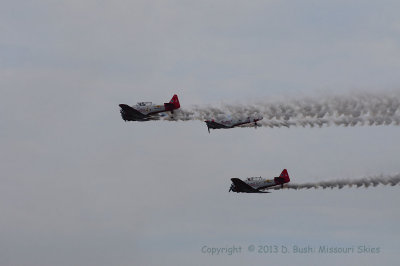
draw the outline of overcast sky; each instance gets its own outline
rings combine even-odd
[[[198,105],[309,97],[369,92],[380,94],[400,91],[400,3],[396,1],[96,1],[16,1],[4,0],[0,12],[0,154],[1,166],[0,189],[0,265],[225,265],[253,265],[282,264],[311,265],[323,260],[325,265],[397,265],[399,260],[399,187],[352,188],[328,190],[274,191],[270,194],[246,194],[228,193],[230,178],[254,176],[275,177],[286,167],[292,180],[297,183],[345,178],[360,178],[378,174],[391,175],[399,172],[400,126],[248,129],[214,130],[210,135],[202,121],[126,123],[120,117],[118,103],[134,104],[138,101],[166,102],[177,92],[182,108]],[[380,254],[258,254],[258,245],[312,246],[355,247],[361,245],[380,248]],[[242,246],[241,254],[212,256],[201,251],[203,247],[233,247]],[[248,252],[249,245],[256,245],[256,252]]]

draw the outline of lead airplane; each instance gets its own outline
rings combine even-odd
[[[128,121],[140,121],[159,120],[159,114],[161,113],[170,111],[172,113],[177,109],[181,108],[180,107],[178,96],[175,94],[172,98],[169,103],[165,103],[160,105],[155,105],[151,102],[140,102],[133,106],[131,106],[124,104],[119,104],[120,108],[121,108],[120,112],[123,120]]]
[[[230,188],[229,192],[231,191],[239,193],[271,193],[267,191],[263,191],[261,190],[272,188],[280,185],[283,189],[284,184],[290,182],[290,178],[286,169],[284,169],[279,177],[275,177],[275,178],[271,180],[267,179],[264,179],[260,177],[252,177],[248,178],[243,181],[238,178],[231,178],[232,184]]]
[[[206,123],[208,128],[208,132],[210,133],[210,129],[225,129],[232,128],[245,125],[245,124],[254,123],[254,126],[256,129],[259,125],[256,123],[264,118],[260,116],[258,117],[249,117],[242,119],[233,119],[217,120],[217,121],[213,119],[211,120],[206,120],[205,123]]]

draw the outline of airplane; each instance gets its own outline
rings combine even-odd
[[[135,106],[131,106],[124,104],[119,104],[121,116],[124,121],[140,121],[159,120],[159,114],[161,113],[170,111],[172,113],[177,109],[181,108],[178,97],[175,93],[169,103],[165,103],[161,105],[155,105],[151,102],[138,102]]]
[[[284,169],[278,178],[277,176],[272,180],[264,179],[260,177],[249,177],[243,181],[238,178],[231,178],[232,183],[229,192],[231,191],[239,193],[271,193],[267,191],[260,191],[262,190],[271,188],[277,186],[281,186],[283,189],[284,184],[290,182],[290,178],[286,169]]]
[[[230,119],[215,121],[214,119],[210,120],[206,120],[205,123],[206,123],[208,128],[208,132],[210,133],[210,128],[213,129],[225,129],[232,128],[255,122],[254,123],[254,125],[256,129],[259,125],[256,123],[264,118],[260,116],[258,117],[248,117],[244,119]]]

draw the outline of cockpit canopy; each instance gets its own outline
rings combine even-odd
[[[247,179],[248,181],[259,180],[262,178],[260,177],[248,177]]]
[[[137,105],[140,106],[148,106],[152,105],[152,102],[138,102]]]

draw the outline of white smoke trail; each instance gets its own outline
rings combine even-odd
[[[371,186],[375,187],[379,185],[389,185],[394,186],[400,184],[400,174],[395,174],[397,175],[385,176],[381,175],[381,176],[370,177],[352,180],[350,179],[337,180],[329,181],[313,182],[298,184],[289,183],[284,185],[284,188],[290,189],[301,190],[299,189],[323,188],[321,189],[332,188],[330,189],[336,188],[341,189],[346,186],[351,187],[357,187],[355,188],[363,187],[367,188],[367,187]],[[276,187],[275,190],[283,189],[280,187]]]
[[[399,116],[385,117],[380,116],[374,117],[348,117],[334,118],[330,117],[324,118],[307,118],[295,119],[286,121],[272,120],[263,120],[258,122],[260,125],[271,128],[276,127],[308,127],[306,126],[312,127],[333,126],[331,125],[340,126],[354,126],[358,125],[362,126],[385,125],[400,125],[400,114]],[[254,127],[254,125],[247,125],[250,127]]]
[[[308,126],[313,127],[330,126],[334,125],[338,126],[375,125],[400,125],[400,93],[390,95],[375,95],[371,94],[357,95],[352,95],[337,97],[328,97],[324,99],[315,99],[289,100],[282,102],[261,102],[245,105],[223,105],[219,107],[208,106],[202,107],[197,106],[187,109],[176,110],[173,116],[166,117],[165,120],[185,121],[190,120],[196,120],[223,119],[228,116],[237,119],[262,116],[264,119],[258,123],[266,127],[296,127],[300,126],[304,127]]]

